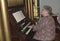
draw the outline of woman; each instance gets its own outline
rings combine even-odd
[[[28,28],[33,28],[34,31],[36,31],[36,33],[31,41],[53,41],[55,37],[55,23],[53,17],[51,16],[52,12],[52,8],[49,6],[45,5],[42,10],[41,16],[42,14],[43,17],[39,20],[37,25],[35,26],[33,25]]]

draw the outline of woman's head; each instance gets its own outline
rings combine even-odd
[[[46,5],[44,7],[43,5],[42,12],[43,17],[44,16],[51,15],[52,13],[52,8],[50,6]]]

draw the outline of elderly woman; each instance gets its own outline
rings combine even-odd
[[[51,17],[52,12],[52,8],[49,6],[45,5],[42,10],[41,16],[42,14],[43,17],[39,20],[37,25],[33,25],[29,27],[32,28],[33,28],[34,32],[35,30],[36,32],[32,40],[30,41],[53,41],[55,37],[55,22],[52,16]]]

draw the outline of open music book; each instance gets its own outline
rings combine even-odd
[[[17,23],[24,19],[25,17],[22,11],[18,11],[18,12],[13,13],[14,18],[16,19]]]

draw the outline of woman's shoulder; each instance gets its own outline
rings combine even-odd
[[[54,20],[53,16],[50,16],[46,18],[50,19],[48,20]]]
[[[53,19],[53,17],[51,16],[44,16],[46,17],[44,17],[40,18],[45,20],[46,19]]]
[[[54,18],[51,16],[45,16],[47,17],[43,17],[42,20],[45,21],[54,21]]]
[[[55,23],[53,16],[48,16],[46,20],[49,22],[54,23]]]

